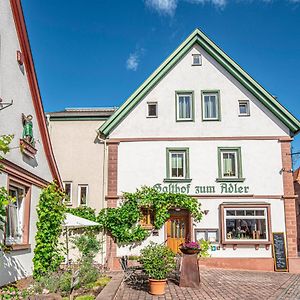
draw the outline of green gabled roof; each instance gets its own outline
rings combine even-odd
[[[300,121],[295,117],[286,109],[268,92],[223,51],[200,30],[196,29],[192,33],[149,77],[123,104],[98,130],[107,136],[131,111],[143,98],[174,66],[190,49],[196,42],[198,44],[220,64],[268,109],[289,128],[292,133],[295,134],[300,130]]]

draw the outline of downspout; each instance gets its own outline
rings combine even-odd
[[[102,173],[103,171],[102,178],[102,188],[103,186],[102,193],[103,205],[102,209],[103,208],[107,207],[105,205],[106,186],[106,170],[107,150],[107,146],[106,139],[101,138],[101,136],[99,131],[97,131],[97,136],[99,140],[103,142],[104,147],[103,156],[103,166]],[[103,236],[102,234],[101,252],[101,261],[104,266],[105,262],[104,257],[105,257],[104,252],[105,247],[104,242]]]

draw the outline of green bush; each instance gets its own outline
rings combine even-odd
[[[44,289],[49,290],[50,293],[55,293],[59,289],[60,281],[60,277],[58,273],[48,273],[47,275],[41,276],[35,281],[34,286],[34,291],[37,293],[42,293],[42,292]]]
[[[60,276],[59,281],[59,290],[63,292],[70,292],[71,290],[72,275],[71,271],[66,271]]]
[[[72,243],[77,247],[81,255],[81,259],[93,259],[99,251],[100,249],[100,242],[93,233],[88,233],[84,235],[79,235],[72,239]]]
[[[98,269],[94,266],[90,260],[83,260],[80,266],[78,278],[79,278],[78,287],[87,286],[88,284],[96,282],[100,275],[100,273]]]
[[[205,258],[210,257],[210,255],[208,251],[210,249],[211,245],[211,243],[210,242],[203,239],[199,240],[201,241],[198,241],[200,245],[200,250],[201,248],[199,255],[200,257]]]
[[[95,296],[91,295],[82,295],[84,296],[79,296],[74,299],[76,300],[94,300],[95,298]]]
[[[145,271],[149,278],[159,280],[166,279],[168,275],[175,267],[175,256],[171,249],[164,245],[151,242],[148,246],[141,250],[141,256],[139,260],[143,265]]]

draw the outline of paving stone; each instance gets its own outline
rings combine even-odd
[[[201,277],[201,284],[199,289],[189,288],[181,288],[171,280],[169,280],[165,295],[157,297],[151,296],[147,291],[147,285],[140,287],[130,286],[123,284],[117,296],[116,300],[127,300],[131,299],[146,300],[188,300],[205,299],[209,300],[234,299],[244,299],[259,300],[263,299],[274,300],[289,300],[300,299],[300,275],[286,273],[264,272],[241,271],[217,269],[201,269],[200,273]]]

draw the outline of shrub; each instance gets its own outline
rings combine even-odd
[[[78,278],[79,278],[78,286],[85,286],[91,283],[92,283],[96,282],[100,274],[99,270],[94,266],[90,260],[83,260],[80,266]]]
[[[66,271],[60,276],[59,281],[59,290],[63,292],[70,292],[71,290],[72,275],[71,271]]]
[[[203,258],[210,257],[210,255],[208,251],[210,249],[211,245],[211,243],[210,242],[203,239],[202,238],[199,242],[200,246],[200,251],[199,256]]]
[[[97,239],[95,235],[91,233],[88,233],[88,234],[76,236],[76,237],[72,239],[73,244],[77,247],[81,255],[81,259],[93,259],[99,251],[100,249],[100,243]]]
[[[175,268],[175,256],[171,249],[164,245],[151,242],[148,246],[141,250],[141,254],[140,261],[143,265],[145,271],[149,278],[159,280],[166,279],[168,274]]]
[[[76,300],[94,300],[95,298],[95,296],[91,295],[81,295],[83,296],[79,296],[74,299]]]
[[[48,290],[51,293],[55,293],[59,289],[60,281],[60,277],[58,273],[48,273],[47,275],[41,276],[40,276],[38,280],[35,281],[34,286],[34,292],[38,293],[42,293],[44,289]]]

